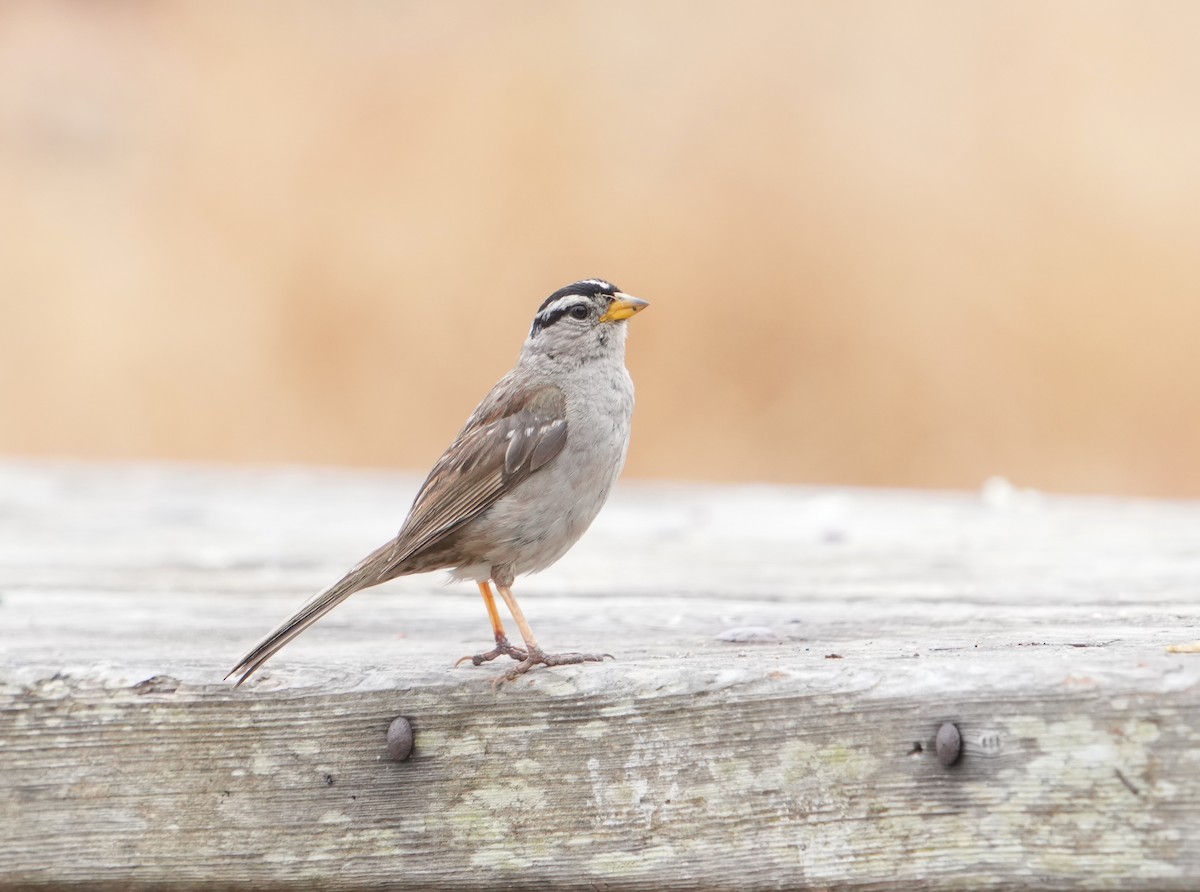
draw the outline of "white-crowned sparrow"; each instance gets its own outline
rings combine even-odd
[[[478,665],[504,654],[520,662],[505,675],[511,679],[537,665],[559,665],[602,660],[603,654],[547,654],[541,649],[510,589],[516,575],[544,570],[567,552],[596,517],[625,463],[635,391],[625,366],[626,320],[649,304],[601,279],[585,279],[555,291],[540,306],[515,367],[491,389],[425,480],[397,537],[376,550],[259,643],[229,672],[243,682],[288,642],[353,593],[403,575],[449,568],[453,578],[476,580],[486,604],[496,641],[490,652],[462,658]],[[525,649],[512,646],[506,637],[488,580],[493,580],[524,637]]]

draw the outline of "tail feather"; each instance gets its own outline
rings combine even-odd
[[[402,574],[394,572],[397,562],[395,558],[395,539],[370,554],[336,583],[310,600],[293,616],[258,643],[224,678],[242,673],[234,686],[239,686],[277,652],[311,625],[351,595],[361,590],[381,583]]]

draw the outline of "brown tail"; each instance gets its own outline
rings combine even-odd
[[[242,673],[234,686],[239,686],[277,652],[307,628],[351,595],[363,589],[376,585],[401,574],[396,572],[396,543],[394,539],[370,554],[335,584],[313,598],[293,616],[256,645],[224,678]]]

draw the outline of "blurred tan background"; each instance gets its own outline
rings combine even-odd
[[[654,304],[632,323],[629,363],[640,392],[628,473],[642,477],[975,488],[990,474],[1052,490],[1200,497],[1200,51],[1200,3],[1081,2],[705,3],[93,2],[0,5],[0,454],[349,464],[426,470],[488,387],[513,362],[534,310],[547,293],[576,278],[602,275]]]

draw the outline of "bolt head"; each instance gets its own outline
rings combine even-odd
[[[956,763],[961,753],[961,734],[954,723],[945,723],[939,728],[935,740],[935,749],[938,760],[944,766],[948,767]]]
[[[410,723],[405,717],[397,717],[391,723],[387,732],[387,746],[390,756],[397,761],[404,761],[410,756],[413,748],[413,731]]]

